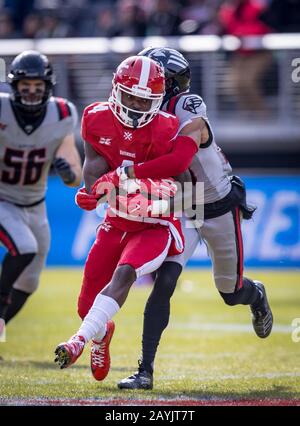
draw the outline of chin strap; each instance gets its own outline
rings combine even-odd
[[[138,127],[138,120],[135,116],[135,118],[133,118],[133,127],[136,128]]]

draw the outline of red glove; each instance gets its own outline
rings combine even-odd
[[[175,183],[174,179],[171,178],[167,179],[136,179],[136,181],[140,183],[140,193],[151,195],[152,198],[156,198],[155,197],[167,200],[168,199],[174,197],[177,191],[177,187]]]
[[[140,185],[136,179],[131,179],[123,176],[122,173],[120,176],[120,170],[123,168],[119,168],[114,171],[109,172],[101,176],[94,184],[92,188],[92,194],[109,194],[118,187],[126,191],[128,194],[135,193],[140,189]]]
[[[94,210],[97,206],[97,203],[100,197],[93,194],[89,194],[84,187],[81,187],[77,192],[75,196],[75,201],[76,205],[82,209],[90,211],[90,210]]]
[[[140,194],[131,194],[127,196],[117,196],[113,203],[110,204],[121,217],[133,218],[154,217],[165,214],[168,209],[169,205],[168,201],[164,200],[150,200],[139,193]],[[131,217],[127,217],[128,215]]]
[[[95,195],[101,195],[107,194],[109,199],[111,193],[117,188],[121,188],[126,191],[128,195],[141,193],[150,198],[158,198],[167,200],[168,199],[174,197],[177,191],[177,187],[173,178],[165,179],[123,179],[119,175],[118,170],[109,172],[100,177],[94,184],[91,192]],[[115,190],[113,194],[116,194]]]
[[[118,175],[117,175],[116,171],[112,171],[103,175],[99,178],[98,178],[94,184],[91,189],[91,193],[95,195],[102,195],[110,193],[114,188],[119,187],[120,180]]]

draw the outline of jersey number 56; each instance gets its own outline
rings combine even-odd
[[[4,163],[11,170],[3,170],[1,178],[2,182],[13,185],[19,184],[26,185],[31,185],[36,183],[40,178],[42,173],[42,169],[45,162],[46,152],[45,148],[39,149],[35,149],[28,152],[26,151],[7,148],[4,157]]]

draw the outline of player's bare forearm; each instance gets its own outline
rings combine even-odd
[[[90,193],[91,188],[95,182],[100,176],[99,175],[98,170],[95,166],[92,161],[89,161],[85,160],[83,167],[83,178],[85,187],[88,193],[89,191]]]
[[[207,140],[209,136],[207,126],[207,124],[204,119],[200,118],[196,118],[182,128],[179,134],[182,135],[187,136],[193,139],[196,143],[198,147],[202,144],[207,142]]]
[[[85,152],[85,158],[83,166],[83,177],[86,190],[90,192],[93,185],[99,177],[108,172],[109,169],[107,164],[103,157],[96,153],[92,147],[87,143],[84,144]]]
[[[65,184],[70,187],[75,187],[79,186],[82,180],[82,169],[80,156],[77,147],[76,147],[74,134],[70,134],[65,136],[61,144],[55,153],[54,166],[57,172],[60,176]]]

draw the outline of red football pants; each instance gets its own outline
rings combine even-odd
[[[136,232],[124,232],[114,227],[109,221],[105,221],[99,228],[96,239],[88,255],[84,270],[84,274],[82,286],[78,301],[78,310],[79,316],[83,319],[86,315],[91,307],[97,294],[111,281],[114,272],[119,265],[131,265],[135,270],[137,277],[155,271],[163,262],[167,256],[171,240],[169,228],[165,226],[158,225]]]

